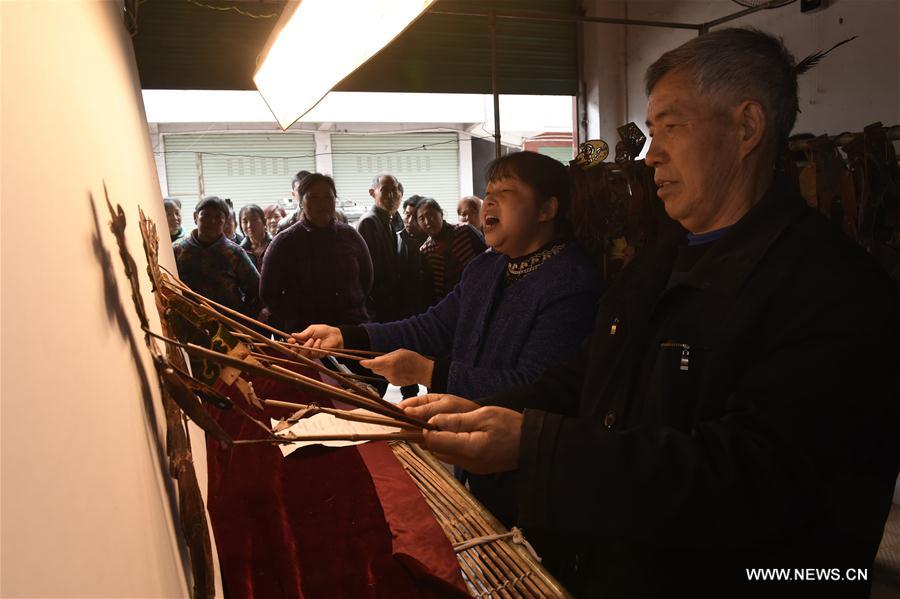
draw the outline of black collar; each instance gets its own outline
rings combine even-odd
[[[804,201],[785,181],[776,179],[761,200],[726,234],[713,245],[679,284],[729,295],[737,293],[770,247],[785,230],[804,213],[807,207]]]
[[[390,223],[391,219],[391,215],[388,211],[381,207],[377,205],[373,204],[372,209],[373,214],[380,220],[386,223]]]

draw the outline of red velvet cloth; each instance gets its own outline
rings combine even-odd
[[[223,450],[215,440],[207,440],[209,481],[208,506],[215,537],[226,595],[229,599],[243,598],[400,597],[468,597],[454,551],[415,486],[384,441],[343,448],[306,447],[284,457],[276,446],[268,444],[237,445]],[[327,406],[333,403],[317,392],[301,393],[265,378],[252,379],[258,397]],[[265,432],[236,410],[209,409],[233,439],[264,439]],[[288,415],[290,410],[267,407],[264,412],[246,408],[262,422]],[[219,388],[235,401],[244,402],[235,388]]]

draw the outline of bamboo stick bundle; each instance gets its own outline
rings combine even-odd
[[[477,597],[570,597],[566,590],[541,566],[538,560],[521,544],[514,542],[512,535],[452,477],[448,471],[426,451],[415,445],[398,442],[390,444],[394,452],[422,494],[443,531],[456,548],[461,570],[472,594]]]
[[[236,404],[242,414],[270,434],[264,439],[251,441],[255,443],[280,443],[302,441],[346,440],[350,441],[391,440],[422,441],[421,430],[435,428],[426,422],[407,416],[403,410],[380,397],[372,388],[344,374],[329,369],[319,362],[306,356],[297,345],[280,343],[261,334],[259,330],[266,330],[285,338],[287,334],[193,291],[173,274],[158,264],[153,225],[141,214],[141,227],[148,267],[161,316],[165,316],[168,300],[174,292],[192,310],[216,321],[234,336],[239,336],[247,346],[260,351],[251,351],[251,361],[153,333],[146,318],[142,318],[141,325],[149,340],[161,340],[171,348],[180,348],[193,358],[236,369],[244,373],[267,377],[286,384],[294,388],[315,391],[376,415],[369,417],[369,422],[400,429],[395,433],[344,434],[279,437],[269,427]],[[327,375],[345,388],[340,388],[295,371],[298,367],[310,369]],[[360,417],[344,410],[335,410],[315,406],[314,412],[325,412],[344,419],[362,421]],[[238,444],[248,443],[252,440],[241,440]],[[278,359],[270,353],[281,355]]]
[[[157,334],[145,328],[146,333],[166,343],[185,350],[192,357],[232,367],[247,373],[265,376],[286,384],[297,389],[317,391],[359,408],[368,410],[398,422],[397,427],[403,426],[403,424],[412,425],[420,429],[432,430],[436,427],[426,422],[409,416],[391,404],[391,409],[385,408],[383,404],[362,396],[357,395],[276,365],[266,367],[189,343],[184,343]]]
[[[302,352],[352,359],[379,356],[377,352],[357,350],[316,350],[274,340],[259,333],[261,329],[286,338],[287,334],[219,304],[191,290],[175,276],[160,267],[156,258],[157,241],[153,224],[140,214],[150,274],[160,313],[165,319],[166,293],[175,293],[193,308],[216,321],[251,349],[247,360],[153,333],[146,318],[140,318],[150,346],[156,340],[164,342],[170,349],[179,348],[193,358],[234,368],[244,373],[268,377],[296,389],[315,391],[371,412],[375,416],[305,404],[265,400],[264,405],[302,411],[291,415],[296,419],[319,412],[346,419],[395,427],[398,432],[276,436],[274,431],[234,402],[234,407],[270,435],[265,439],[234,439],[234,445],[263,443],[282,444],[303,441],[354,441],[387,440],[422,495],[448,539],[454,544],[462,573],[474,596],[510,598],[569,597],[568,593],[541,566],[538,560],[517,543],[495,518],[476,501],[428,452],[413,444],[423,442],[422,429],[435,429],[432,425],[411,417],[358,382],[353,376],[332,371]],[[346,388],[339,388],[295,371],[298,367],[323,372]],[[122,245],[126,269],[134,285],[136,268]],[[140,314],[143,308],[135,302]]]
[[[399,441],[422,442],[422,432],[417,432],[390,433],[372,434],[335,434],[307,435],[299,436],[299,435],[279,437],[275,439],[246,439],[233,441],[234,445],[261,443],[288,444],[305,441],[310,441],[314,442],[323,441],[350,441],[354,442],[365,441]]]
[[[333,349],[325,349],[302,346],[294,342],[276,341],[276,343],[293,350],[301,350],[322,356],[330,356],[344,358],[358,361],[385,355],[385,353],[366,350],[343,348],[339,350]],[[234,335],[245,340],[250,340],[251,336],[240,333]]]
[[[303,366],[302,362],[297,361],[286,358],[277,358],[263,353],[251,351],[250,355],[258,360],[288,366]],[[385,381],[382,378],[360,375],[353,373],[349,373],[343,372],[342,375],[347,378],[365,381],[380,382]]]
[[[403,428],[412,430],[421,431],[420,427],[397,422],[393,419],[379,416],[365,415],[349,411],[319,406],[316,404],[300,404],[276,400],[264,400],[264,404],[270,406],[287,408],[295,411],[295,416],[286,420],[287,423],[295,422],[301,418],[319,413],[329,414],[341,419],[358,422]]]
[[[317,353],[324,356],[328,356],[341,357],[356,360],[360,360],[379,357],[386,355],[390,352],[380,352],[368,350],[345,348],[338,350],[307,347],[301,346],[297,343],[292,342],[276,341],[281,345],[298,350],[302,348],[303,351]],[[234,335],[243,339],[248,339],[251,337],[241,334]],[[422,356],[433,361],[434,356],[424,355]]]
[[[456,547],[472,539],[484,536],[485,529],[473,524],[472,513],[465,511],[435,483],[426,468],[420,468],[421,464],[412,463],[412,476],[419,485],[436,515],[443,515],[444,519],[438,518],[439,522],[444,523],[450,532],[448,536]],[[457,553],[461,558],[475,561],[480,566],[478,571],[483,579],[478,586],[487,586],[486,593],[491,594],[495,593],[502,597],[512,596],[535,597],[534,589],[529,585],[519,585],[528,575],[507,561],[500,559],[494,548],[486,544],[476,549],[472,548]]]
[[[347,378],[340,373],[336,373],[323,365],[305,356],[296,344],[291,348],[286,344],[277,342],[264,336],[251,327],[262,328],[283,336],[287,334],[218,303],[192,291],[186,285],[169,273],[167,278],[162,281],[162,285],[179,291],[188,302],[224,324],[232,328],[234,332],[250,338],[257,345],[262,345],[282,354],[286,355],[308,367],[327,374],[359,394],[367,396],[396,411],[401,411],[396,406],[385,401],[373,390],[363,386]],[[231,317],[242,319],[244,323],[238,322]]]

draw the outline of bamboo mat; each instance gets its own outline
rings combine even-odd
[[[504,534],[508,532],[431,454],[416,445],[403,442],[393,442],[391,446],[396,456],[421,492],[433,514],[452,544],[457,545],[476,538]],[[527,550],[524,546],[507,539],[499,539],[458,551],[457,555],[464,578],[473,597],[522,598],[571,597],[561,584],[554,579]]]

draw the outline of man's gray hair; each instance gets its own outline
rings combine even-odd
[[[692,75],[700,92],[716,103],[727,102],[735,104],[747,99],[757,100],[764,107],[770,131],[767,135],[777,144],[785,143],[794,125],[799,108],[796,63],[794,56],[788,51],[781,39],[754,28],[728,28],[699,36],[664,54],[647,69],[645,79],[647,96],[666,74],[682,71]]]
[[[402,194],[402,188],[399,188],[399,181],[396,176],[390,173],[384,172],[378,174],[373,177],[370,189],[378,189],[381,179],[385,177],[389,177],[393,179],[398,185],[398,187]]]

